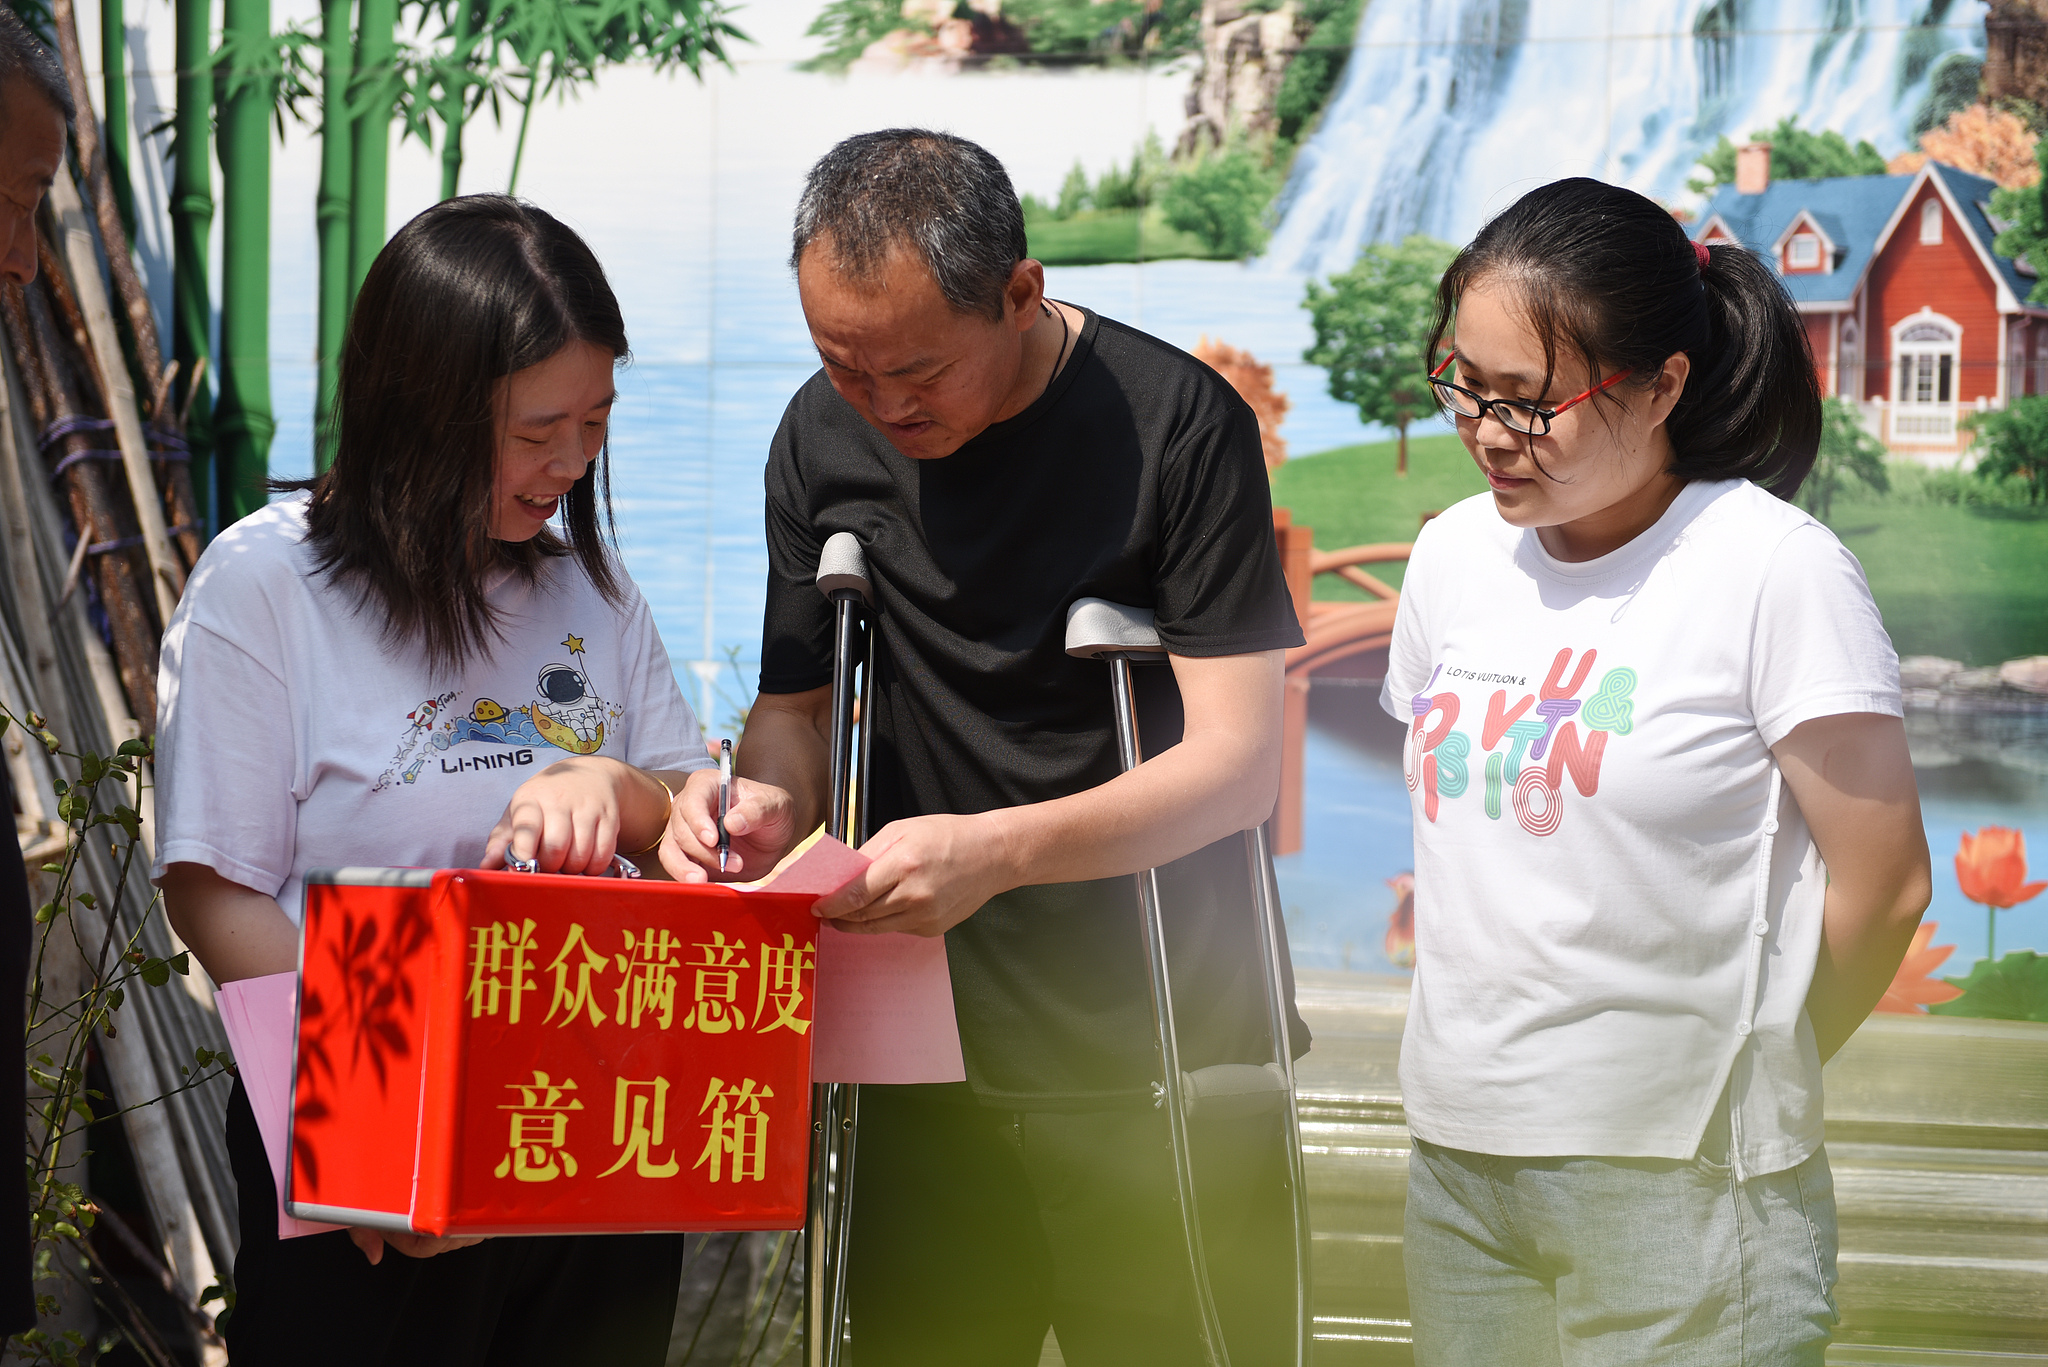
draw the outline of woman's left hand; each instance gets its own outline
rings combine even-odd
[[[657,839],[667,820],[668,798],[656,777],[619,761],[596,757],[574,757],[555,763],[518,787],[490,834],[480,868],[503,868],[508,859],[532,860],[543,872],[579,875],[605,873],[623,840],[638,832]]]

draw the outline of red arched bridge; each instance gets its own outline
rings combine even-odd
[[[1285,855],[1302,849],[1303,763],[1310,679],[1314,673],[1355,656],[1385,648],[1390,642],[1399,591],[1363,567],[1407,561],[1413,543],[1379,543],[1329,551],[1314,550],[1311,529],[1294,525],[1288,509],[1274,510],[1276,540],[1297,613],[1307,638],[1305,644],[1286,652],[1282,778],[1274,852]],[[1336,576],[1372,595],[1368,601],[1312,601],[1313,578],[1326,574]]]

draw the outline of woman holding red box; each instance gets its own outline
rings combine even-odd
[[[606,543],[605,434],[627,341],[617,302],[588,246],[549,214],[504,196],[475,196],[439,203],[402,228],[374,261],[354,306],[341,365],[332,468],[217,536],[198,565],[163,642],[157,743],[161,828],[155,870],[172,924],[217,982],[296,971],[303,876],[315,866],[497,867],[514,857],[553,872],[600,873],[618,852],[652,851],[692,770],[711,780],[702,732],[681,694],[647,606]],[[665,1357],[682,1253],[681,1235],[439,1240],[358,1229],[280,1240],[274,1179],[240,1084],[229,1103],[228,1140],[242,1211],[236,1306],[223,1329],[236,1364],[660,1363]]]

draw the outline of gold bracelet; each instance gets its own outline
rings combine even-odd
[[[638,857],[658,848],[667,833],[673,810],[675,795],[663,779],[651,772],[641,771],[662,787],[668,799],[660,831],[655,840],[645,847],[628,853],[628,857]]]

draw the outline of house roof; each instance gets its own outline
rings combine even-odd
[[[2038,281],[2024,274],[2017,268],[2013,259],[1996,253],[1993,247],[1998,229],[1990,220],[1987,209],[1997,185],[1992,179],[1963,172],[1939,163],[1929,162],[1927,170],[1944,183],[1955,210],[1977,240],[1984,254],[2015,300],[2023,304]]]
[[[1701,214],[1701,231],[1718,219],[1734,237],[1755,252],[1768,256],[1802,211],[1816,220],[1841,254],[1832,271],[1788,274],[1781,279],[1796,304],[1849,304],[1870,263],[1873,250],[1917,175],[1873,176],[1774,181],[1760,195],[1739,195],[1732,185],[1722,185]]]

